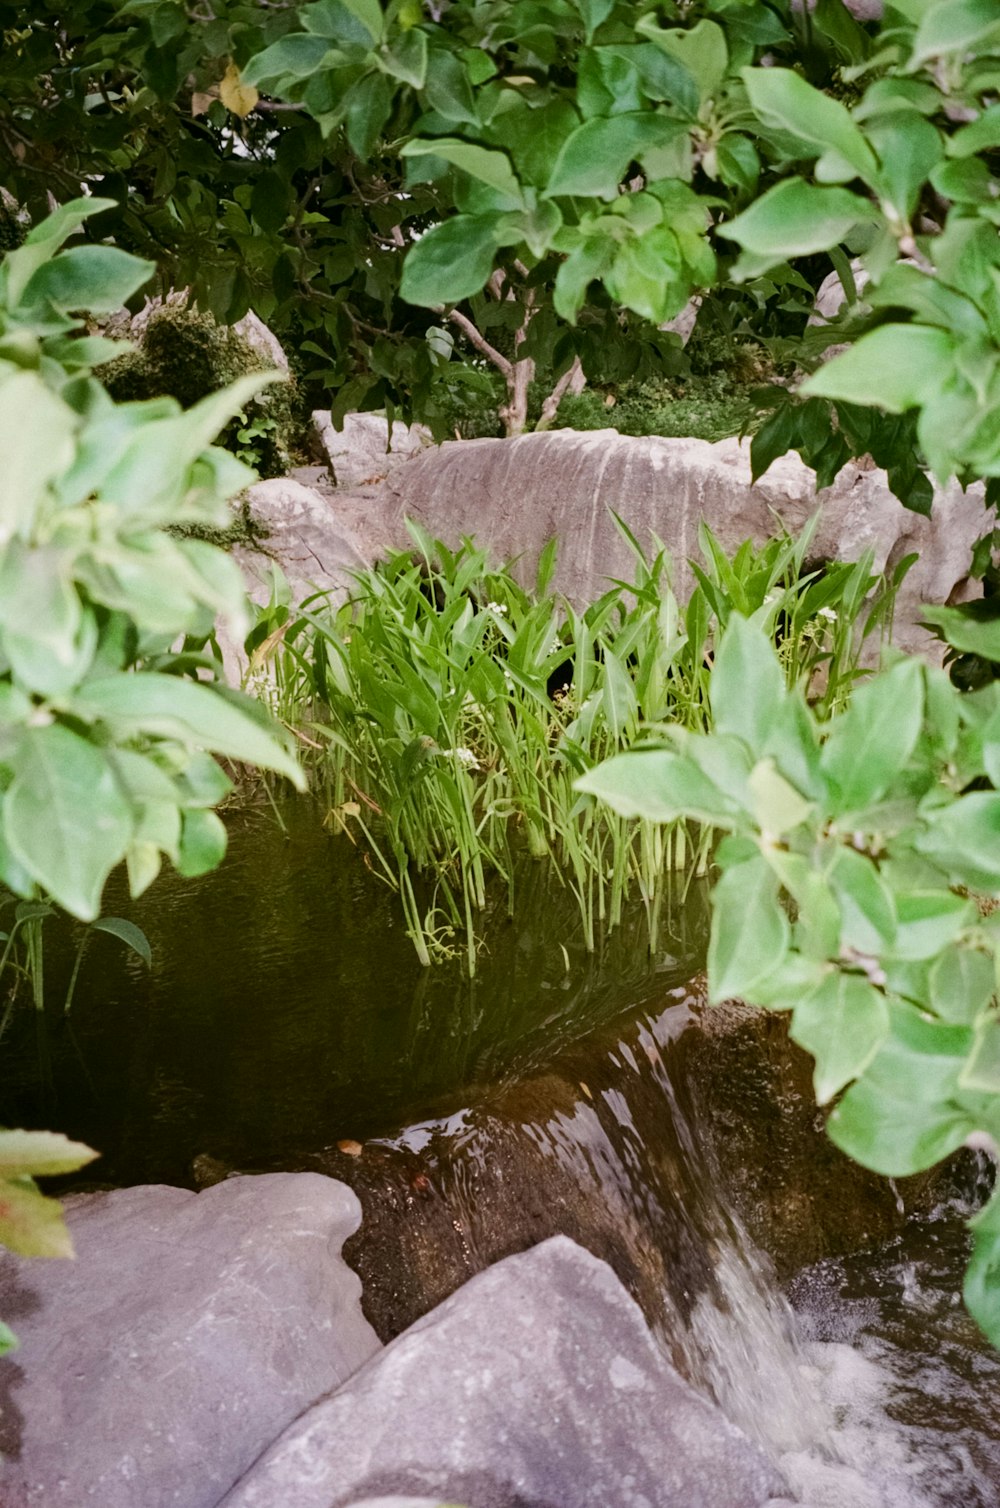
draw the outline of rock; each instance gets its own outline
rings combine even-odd
[[[349,573],[372,563],[373,553],[365,549],[351,524],[344,519],[332,491],[322,491],[287,476],[258,482],[249,488],[244,496],[252,526],[263,536],[259,550],[240,545],[234,553],[247,574],[269,588],[273,564],[277,564],[286,576],[296,602],[316,591],[344,592],[349,584]],[[258,600],[263,600],[259,591],[251,593]]]
[[[351,488],[382,479],[402,463],[432,443],[431,432],[419,423],[409,426],[398,420],[393,422],[390,439],[387,417],[374,413],[349,413],[344,417],[342,429],[337,430],[328,411],[317,410],[312,415],[315,433],[326,457],[337,487]]]
[[[288,359],[278,339],[266,324],[251,310],[231,327],[268,364],[287,374],[290,370]],[[141,339],[152,316],[164,307],[185,308],[189,305],[190,289],[173,290],[164,297],[158,296],[148,299],[141,310],[129,318],[116,320],[115,332],[135,340]]]
[[[393,1494],[433,1495],[474,1508],[725,1508],[758,1508],[783,1485],[763,1454],[671,1369],[636,1308],[608,1267],[561,1236],[484,1271],[397,1340],[336,1393],[298,1419],[225,1500],[225,1508],[336,1508],[360,1497]]]
[[[448,443],[419,455],[388,477],[370,523],[377,548],[386,536],[405,544],[404,515],[412,516],[450,545],[470,533],[500,561],[519,557],[518,571],[530,582],[541,547],[554,535],[562,543],[554,585],[578,604],[588,603],[606,589],[609,578],[630,576],[635,566],[611,515],[617,510],[648,552],[656,534],[673,556],[675,588],[684,599],[694,583],[686,560],[699,557],[698,525],[706,520],[728,553],[749,537],[761,545],[781,523],[795,534],[818,511],[820,518],[809,552],[810,559],[855,559],[871,547],[876,570],[893,569],[909,552],[920,552],[899,593],[895,637],[901,647],[934,654],[934,640],[918,626],[922,602],[943,602],[966,591],[972,547],[985,526],[981,487],[963,493],[956,483],[938,491],[930,518],[906,510],[890,491],[883,471],[854,464],[846,465],[831,488],[816,493],[814,474],[793,452],[777,460],[756,484],[751,485],[749,445],[733,438],[713,444],[702,440],[623,436],[611,430],[582,433],[561,430],[504,440],[484,439]],[[362,537],[362,553],[372,553]]]
[[[0,1312],[20,1336],[21,1349],[0,1362],[0,1503],[16,1508],[212,1508],[278,1434],[310,1404],[346,1380],[380,1348],[359,1309],[360,1283],[340,1258],[341,1243],[358,1225],[359,1207],[351,1191],[315,1173],[236,1177],[198,1194],[162,1185],[71,1197],[65,1205],[77,1252],[76,1262],[45,1262],[0,1255]]]

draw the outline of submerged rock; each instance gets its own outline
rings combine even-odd
[[[387,1493],[429,1495],[481,1508],[758,1508],[783,1485],[765,1456],[668,1366],[636,1307],[607,1266],[564,1238],[556,1238],[490,1268],[399,1338],[333,1396],[317,1404],[293,1424],[224,1501],[227,1508],[339,1508],[360,1496]]]
[[[360,1368],[380,1347],[359,1308],[360,1283],[339,1256],[342,1242],[358,1226],[359,1206],[349,1189],[314,1173],[233,1178],[197,1195],[178,1188],[151,1186],[68,1198],[65,1207],[77,1254],[75,1262],[29,1260],[0,1253],[0,1312],[20,1336],[21,1349],[0,1361],[0,1504],[15,1508],[212,1508],[290,1421]]]

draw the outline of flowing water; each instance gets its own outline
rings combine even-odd
[[[984,1168],[898,1191],[852,1167],[826,1143],[808,1094],[808,1067],[788,1045],[776,1018],[706,1013],[697,982],[708,921],[703,890],[692,890],[668,918],[653,958],[645,956],[645,918],[636,916],[593,958],[583,952],[566,899],[540,868],[525,870],[523,911],[511,926],[500,905],[484,922],[486,953],[474,986],[453,968],[419,969],[390,898],[343,839],[328,838],[307,803],[283,805],[284,832],[266,810],[231,816],[231,854],[221,872],[196,883],[163,881],[138,906],[112,903],[146,929],[156,954],[151,973],[107,937],[94,938],[70,1019],[56,1009],[72,958],[67,939],[49,938],[48,981],[53,1007],[44,1023],[21,1011],[5,1045],[4,1123],[52,1124],[102,1149],[96,1176],[110,1184],[159,1181],[193,1185],[233,1170],[318,1167],[352,1183],[362,1201],[365,1222],[346,1250],[363,1277],[371,1320],[387,1337],[486,1264],[561,1229],[609,1260],[642,1305],[670,1358],[781,1464],[789,1490],[772,1508],[991,1508],[1000,1500],[1000,1359],[978,1334],[958,1299],[966,1246],[963,1218],[982,1195]]]

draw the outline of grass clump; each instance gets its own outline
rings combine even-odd
[[[675,879],[705,869],[713,835],[688,826],[627,819],[574,790],[575,779],[608,757],[638,744],[666,722],[699,731],[711,728],[710,686],[713,645],[732,612],[763,614],[778,639],[790,682],[813,688],[814,703],[826,712],[843,703],[858,672],[859,620],[867,615],[865,634],[885,624],[893,590],[878,592],[871,559],[810,569],[805,565],[809,536],[779,538],[759,550],[746,543],[730,561],[704,525],[696,589],[683,610],[673,592],[665,549],[648,561],[620,520],[635,559],[634,581],[614,584],[582,613],[550,591],[556,549],[546,549],[532,590],[520,586],[509,569],[492,570],[485,552],[466,539],[454,552],[411,523],[414,548],[357,577],[352,599],[335,612],[319,597],[296,612],[275,598],[251,634],[249,683],[301,737],[326,794],[330,824],[367,844],[371,862],[400,895],[408,932],[423,963],[459,946],[474,974],[477,950],[476,922],[492,880],[505,884],[513,911],[516,860],[526,852],[551,865],[576,901],[586,944],[593,949],[601,929],[617,926],[627,900],[642,899],[653,939],[664,899]]]

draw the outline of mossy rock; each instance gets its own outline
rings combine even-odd
[[[273,364],[234,328],[220,325],[212,316],[170,301],[150,315],[136,336],[137,349],[120,357],[103,369],[103,380],[112,397],[123,403],[170,395],[186,409],[245,374],[270,369]],[[293,378],[267,386],[227,425],[218,442],[255,468],[261,477],[281,476],[288,471],[297,437],[296,394]]]

